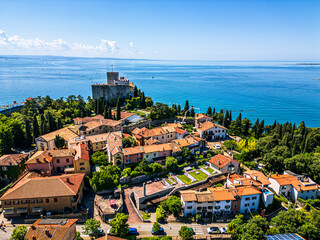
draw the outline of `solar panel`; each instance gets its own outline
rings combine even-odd
[[[57,224],[65,225],[67,222],[67,220],[63,219],[44,219],[42,220],[37,224],[42,225],[59,225]]]
[[[268,235],[263,236],[268,240],[305,240],[305,239],[294,233],[290,233],[288,234],[284,234]]]

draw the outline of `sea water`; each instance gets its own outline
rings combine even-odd
[[[106,83],[106,71],[119,71],[120,75],[126,77],[144,91],[147,96],[151,96],[155,102],[161,102],[169,104],[180,104],[184,107],[185,100],[189,100],[189,105],[199,108],[201,112],[206,112],[209,105],[217,111],[221,109],[231,110],[233,119],[241,112],[243,117],[248,117],[253,122],[258,118],[269,124],[276,120],[282,123],[288,121],[298,124],[303,120],[309,127],[320,127],[320,63],[296,62],[228,62],[206,61],[172,61],[88,58],[55,57],[50,56],[0,56],[0,105],[10,103],[14,101],[22,101],[29,97],[43,96],[48,95],[53,98],[66,97],[70,95],[81,95],[86,98],[91,95],[91,83]]]

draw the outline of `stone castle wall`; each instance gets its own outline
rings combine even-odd
[[[92,95],[93,99],[98,99],[103,98],[108,101],[112,98],[116,100],[119,97],[124,97],[126,98],[132,95],[132,93],[129,85],[116,85],[98,84],[96,85],[92,85]]]

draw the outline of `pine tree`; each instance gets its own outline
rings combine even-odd
[[[138,89],[136,85],[135,84],[134,91],[134,97],[138,97]]]
[[[111,105],[108,109],[108,119],[112,119],[112,112]]]
[[[189,112],[188,112],[187,111],[189,110],[189,104],[188,100],[186,100],[183,113],[185,114],[186,112],[187,112],[187,114],[186,116],[189,116]]]
[[[30,123],[28,120],[25,120],[25,133],[26,137],[25,138],[26,142],[26,146],[29,146],[27,147],[31,146],[33,140],[31,132],[31,128]]]
[[[210,107],[208,107],[206,115],[208,116],[212,116],[212,108]]]
[[[271,126],[272,131],[276,126],[277,124],[276,119],[272,125]]]
[[[297,153],[298,144],[297,143],[297,139],[294,139],[294,143],[292,149],[292,156],[296,155]]]
[[[146,107],[145,96],[143,91],[142,93],[140,105],[142,109],[145,109]]]
[[[47,133],[48,132],[46,128],[46,124],[47,125],[43,114],[41,114],[40,118],[41,130],[40,128],[41,134],[42,135],[43,135]]]
[[[195,112],[193,106],[192,107],[190,111],[190,116],[193,117],[195,116]]]
[[[259,124],[259,119],[258,117],[255,123],[252,128],[252,133],[255,135],[253,136],[257,138],[257,136],[256,135]]]
[[[61,119],[61,118],[58,117],[57,122],[57,129],[61,129],[63,126]]]
[[[120,100],[118,97],[116,108],[117,113],[116,111],[117,116],[116,119],[119,120],[121,119],[121,111]]]
[[[213,108],[212,115],[216,114],[215,113],[215,108]]]
[[[307,153],[309,148],[309,144],[310,140],[309,141],[310,137],[310,134],[308,134],[308,136],[306,138],[304,146],[303,153]]]
[[[305,134],[305,130],[306,130],[304,121],[302,121],[299,125],[298,130],[301,135],[304,135]]]
[[[181,115],[181,105],[180,104],[178,105],[177,114],[180,115]]]
[[[33,139],[34,137],[33,141],[34,140],[40,135],[39,125],[35,114],[33,117],[33,125],[32,123],[33,127]]]

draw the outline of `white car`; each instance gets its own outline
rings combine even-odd
[[[219,229],[218,227],[208,227],[207,229],[207,233],[210,234],[218,233]]]
[[[214,146],[215,149],[221,149],[220,145],[216,144]]]
[[[223,234],[227,234],[227,228],[226,227],[222,227],[221,229],[220,227],[220,233]]]

